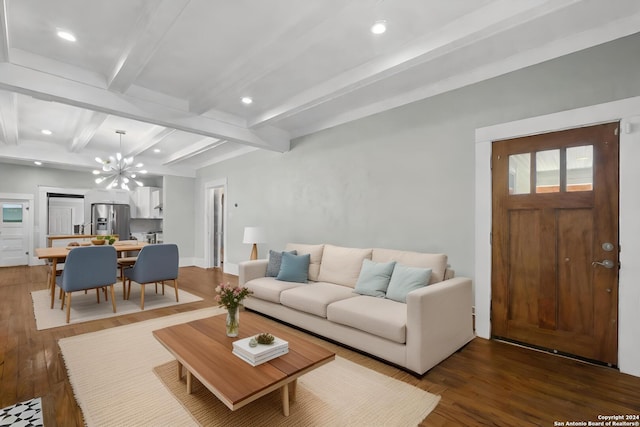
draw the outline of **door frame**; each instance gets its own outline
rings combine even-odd
[[[204,201],[204,243],[204,268],[210,268],[214,267],[213,262],[213,244],[211,238],[214,232],[213,217],[214,213],[213,208],[213,202],[214,192],[216,188],[222,188],[225,196],[225,200],[228,200],[227,193],[227,179],[223,178],[203,183]],[[226,231],[227,223],[227,203],[223,204],[223,247],[227,248],[227,235]],[[224,250],[222,262],[223,270],[228,265],[226,252]]]
[[[640,377],[640,344],[635,327],[640,323],[640,311],[637,303],[640,299],[640,288],[635,285],[640,273],[640,227],[635,217],[640,209],[640,195],[636,184],[640,181],[640,171],[634,163],[634,159],[640,158],[640,96],[626,99],[475,129],[475,265],[474,274],[475,318],[476,332],[479,337],[489,339],[491,335],[490,307],[491,303],[491,250],[490,237],[492,221],[491,166],[492,141],[519,137],[616,121],[620,121],[620,158],[619,173],[620,179],[619,244],[622,249],[620,256],[618,320],[618,367],[621,372]]]
[[[13,201],[20,203],[24,202],[28,203],[28,212],[26,225],[27,229],[28,247],[29,254],[27,262],[29,266],[34,265],[33,262],[35,256],[34,249],[34,207],[34,198],[33,194],[21,193],[0,193],[0,200]]]

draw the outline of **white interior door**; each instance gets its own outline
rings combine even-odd
[[[72,234],[73,210],[71,207],[51,206],[49,208],[49,235],[68,235]]]
[[[22,265],[28,265],[28,253],[29,249],[28,242],[28,227],[29,203],[21,201],[12,201],[0,200],[0,267]]]

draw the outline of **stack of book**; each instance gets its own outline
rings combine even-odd
[[[273,343],[267,345],[263,344],[259,344],[255,347],[251,347],[249,344],[250,340],[255,337],[249,337],[233,342],[233,353],[240,358],[253,366],[256,366],[288,353],[288,342],[276,337],[275,338]]]

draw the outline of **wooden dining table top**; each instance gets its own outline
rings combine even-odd
[[[40,259],[50,259],[54,258],[58,259],[62,259],[66,258],[70,250],[77,248],[75,247],[54,247],[36,248],[35,250],[36,256]],[[124,242],[120,243],[116,242],[112,245],[118,253],[122,252],[142,250],[141,249],[148,244],[144,242],[131,243],[133,242]],[[84,247],[82,246],[76,246],[79,247]]]

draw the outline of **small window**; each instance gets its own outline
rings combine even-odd
[[[4,204],[2,210],[2,217],[3,223],[22,223],[23,219],[23,212],[22,205],[16,204]]]
[[[593,191],[593,146],[587,144],[586,146],[570,147],[566,150],[567,158],[567,185],[566,192],[589,191]]]
[[[525,153],[521,154],[509,155],[509,194],[515,195],[520,194],[530,194],[530,174],[531,168],[530,153]]]
[[[560,150],[558,149],[542,151],[536,153],[536,193],[545,193],[560,192]]]

